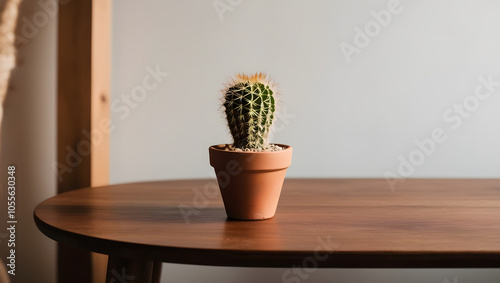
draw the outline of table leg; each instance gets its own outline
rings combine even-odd
[[[162,267],[162,262],[155,261],[153,265],[153,271],[152,278],[151,282],[154,283],[160,283]]]
[[[109,256],[108,263],[106,279],[106,283],[148,283],[152,282],[153,268],[154,264],[153,261],[144,261],[127,258]]]

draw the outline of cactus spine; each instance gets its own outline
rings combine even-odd
[[[269,135],[271,126],[273,122],[275,110],[275,93],[274,86],[265,74],[261,73],[257,73],[251,76],[241,74],[236,76],[227,86],[224,92],[223,106],[224,106],[229,129],[234,141],[233,146],[242,149],[258,149],[265,150],[269,145]]]

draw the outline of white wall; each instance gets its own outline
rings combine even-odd
[[[56,159],[56,53],[57,19],[47,14],[36,1],[24,1],[21,7],[20,22],[16,34],[21,41],[18,51],[18,67],[14,70],[8,95],[4,105],[4,117],[1,138],[1,184],[0,243],[0,256],[5,263],[8,254],[5,225],[7,214],[6,202],[7,166],[16,165],[16,215],[18,223],[16,225],[16,275],[11,277],[11,283],[39,282],[44,283],[56,283],[56,243],[37,230],[33,218],[33,210],[37,204],[56,194],[56,177],[51,165]],[[34,15],[38,15],[37,19],[33,20]],[[4,1],[0,1],[2,8]]]
[[[406,177],[499,178],[500,145],[500,87],[494,84],[490,96],[478,77],[500,82],[500,35],[499,1],[429,1],[391,0],[322,1],[232,0],[198,1],[120,0],[113,3],[113,34],[112,117],[116,127],[111,136],[111,183],[145,180],[192,178],[207,178],[213,176],[208,160],[208,145],[232,142],[219,109],[220,90],[224,81],[236,72],[269,72],[280,84],[282,107],[273,141],[293,145],[294,159],[287,177],[383,177],[388,174]],[[426,271],[321,270],[313,274],[312,282],[440,282],[457,277],[463,282],[493,282],[499,271],[434,270]],[[164,272],[174,282],[235,282],[255,282],[254,275],[262,282],[280,282],[282,270],[221,268],[167,265]],[[134,93],[149,74],[148,68],[157,68],[170,74],[145,94]],[[437,128],[446,138],[427,154],[421,152],[415,142],[429,139]],[[392,19],[374,26],[372,11],[377,12],[387,10]],[[356,28],[364,29],[367,24],[374,36],[363,42]],[[400,164],[411,157],[416,165],[409,171],[400,170]],[[340,46],[356,46],[356,52],[347,57]],[[454,109],[465,103],[465,113],[457,114]],[[215,5],[229,7],[227,11],[218,14]],[[481,99],[474,98],[476,88]],[[417,159],[423,153],[424,161]]]

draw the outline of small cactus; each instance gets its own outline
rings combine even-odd
[[[269,146],[269,135],[271,126],[273,122],[275,110],[275,97],[276,93],[274,86],[270,81],[266,74],[259,73],[250,76],[239,74],[227,84],[227,88],[223,90],[224,94],[223,103],[225,110],[228,126],[234,141],[233,146],[242,149],[266,150]]]

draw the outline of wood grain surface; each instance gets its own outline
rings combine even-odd
[[[384,179],[286,179],[276,215],[271,220],[257,221],[232,221],[227,218],[214,180],[188,180],[136,183],[83,189],[64,193],[43,202],[34,211],[35,222],[42,232],[56,241],[86,249],[119,257],[178,263],[231,266],[276,267],[304,266],[369,268],[374,267],[500,267],[500,179],[409,179],[399,185],[393,193]]]

